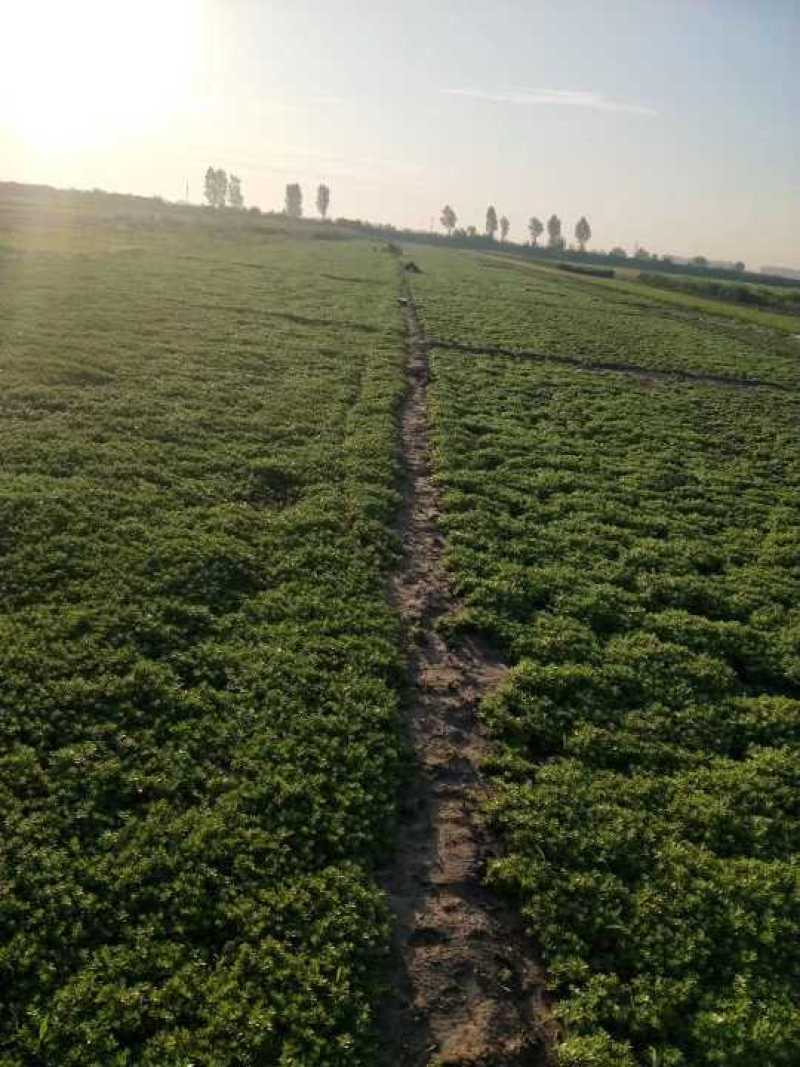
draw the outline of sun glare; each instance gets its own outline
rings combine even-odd
[[[111,0],[46,0],[30,0],[14,6],[6,18],[4,40],[0,48],[0,126],[39,152],[52,153],[80,151],[112,143],[130,136],[160,131],[187,103],[190,96],[201,4],[192,0],[137,0],[136,4]]]

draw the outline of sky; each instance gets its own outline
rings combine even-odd
[[[165,196],[201,201],[203,172],[210,164],[240,175],[246,203],[280,210],[286,183],[300,181],[310,214],[318,182],[331,186],[331,215],[437,229],[443,204],[452,204],[461,225],[483,226],[488,203],[511,220],[510,239],[526,241],[529,216],[560,216],[569,239],[581,214],[590,220],[595,248],[642,246],[654,252],[800,268],[800,0],[235,0],[0,0],[0,179]]]

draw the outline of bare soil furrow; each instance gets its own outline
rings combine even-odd
[[[394,1067],[420,1067],[436,1064],[466,1067],[520,1067],[546,1063],[547,1014],[541,968],[520,919],[483,884],[486,864],[496,848],[478,813],[488,788],[480,770],[488,748],[476,714],[481,697],[502,680],[506,666],[479,640],[450,647],[437,630],[437,620],[456,608],[443,565],[437,490],[432,474],[427,415],[428,347],[421,330],[410,288],[405,282],[403,303],[408,335],[408,393],[402,416],[402,443],[406,484],[401,526],[403,562],[393,581],[391,595],[404,623],[408,644],[408,731],[418,768],[405,796],[395,863],[384,879],[395,919],[395,980],[384,1011],[385,1063]]]

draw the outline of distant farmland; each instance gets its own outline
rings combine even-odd
[[[383,243],[336,227],[110,198],[31,194],[19,186],[0,197],[0,785],[4,823],[0,859],[0,1065],[168,1067],[417,1067],[517,1062],[572,1067],[788,1067],[800,1061],[800,467],[800,342],[748,307],[749,321],[650,296],[645,286],[575,276],[504,256],[409,245],[419,275]],[[492,974],[460,973],[446,947],[456,938],[397,899],[386,869],[407,849],[430,847],[434,901],[447,891],[508,914],[498,928],[473,930],[461,967],[495,956]],[[408,720],[456,707],[471,684],[481,724],[461,723],[451,747]],[[538,969],[524,987],[498,939],[516,915]],[[463,825],[443,822],[444,799],[463,804]],[[498,1022],[513,1001],[514,1046]],[[440,968],[436,998],[417,985]]]
[[[712,276],[706,279],[679,276],[662,273],[658,274],[642,271],[639,275],[639,280],[653,287],[685,292],[691,294],[757,307],[793,315],[800,315],[800,286],[793,286],[788,281],[785,288],[754,284],[717,280]]]

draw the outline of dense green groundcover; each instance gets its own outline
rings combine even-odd
[[[0,806],[3,822],[0,886],[0,1064],[123,1067],[372,1065],[377,976],[388,944],[386,908],[373,873],[391,819],[398,772],[396,685],[400,670],[397,626],[385,603],[384,574],[394,555],[396,409],[403,382],[394,264],[370,245],[291,240],[274,227],[179,226],[167,211],[135,220],[4,205],[0,268]]]
[[[685,301],[688,306],[651,299],[646,286],[586,279],[526,264],[499,255],[481,256],[430,250],[416,257],[424,273],[414,280],[427,333],[435,339],[531,350],[579,359],[591,363],[630,363],[655,370],[706,373],[791,386],[800,385],[800,344],[794,337],[721,316],[728,308],[720,303],[720,317],[699,314],[681,293],[663,294],[674,301]]]
[[[433,356],[433,399],[448,560],[465,609],[449,622],[452,630],[478,629],[502,646],[513,666],[506,683],[485,705],[485,718],[500,745],[493,767],[499,787],[490,812],[506,843],[506,856],[494,865],[491,879],[516,899],[540,944],[566,1034],[558,1062],[567,1067],[775,1067],[800,1063],[800,455],[796,444],[800,399],[770,390],[709,387],[438,350]]]
[[[374,1067],[374,1017],[390,929],[374,866],[386,854],[403,755],[397,735],[400,632],[384,596],[387,569],[395,563],[397,413],[403,380],[394,259],[330,228],[98,197],[35,199],[0,199],[0,1067]],[[514,666],[483,712],[497,740],[492,818],[507,845],[490,878],[518,902],[541,946],[565,1035],[558,1052],[561,1067],[793,1067],[800,1058],[800,476],[797,342],[767,330],[648,300],[645,295],[490,257],[415,248],[423,322],[434,337],[642,366],[642,375],[566,369],[554,364],[434,351],[431,396],[448,563],[465,608],[445,625],[489,634]],[[760,380],[784,387],[743,389],[647,377],[652,368]]]

